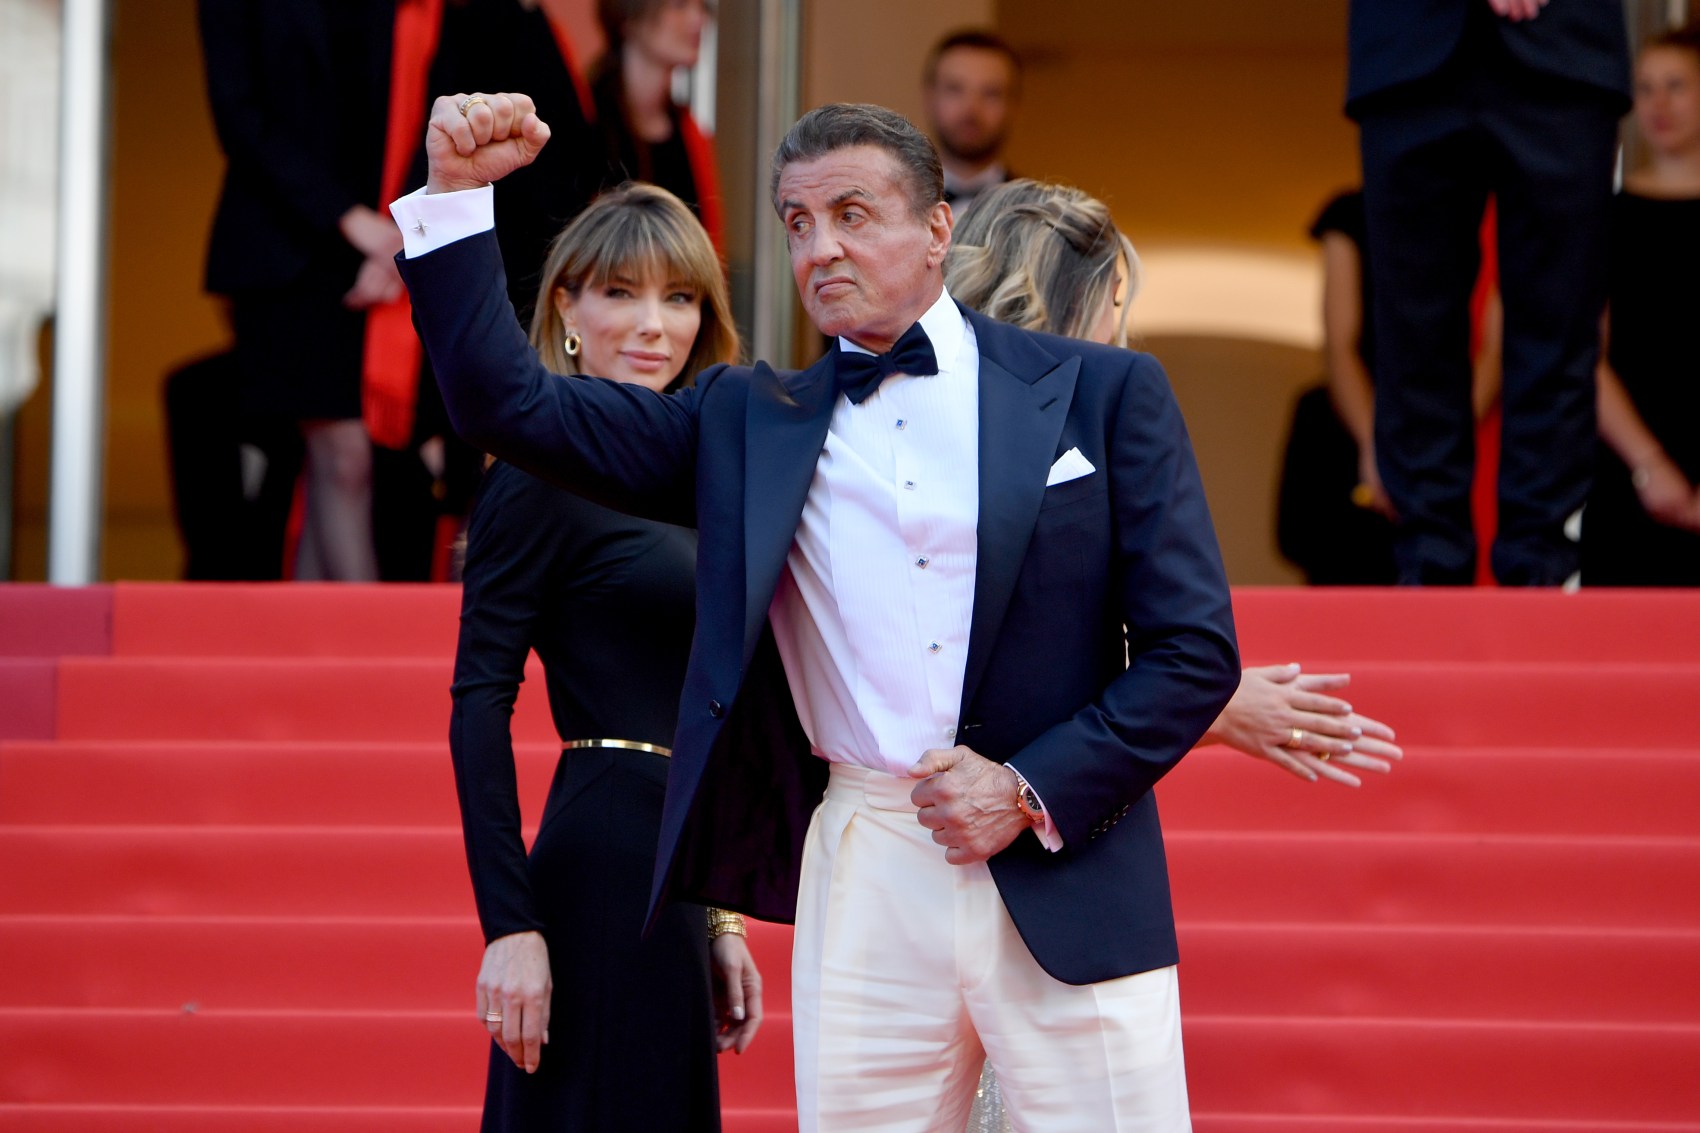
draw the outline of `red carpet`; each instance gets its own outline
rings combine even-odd
[[[1181,930],[1190,1086],[1199,1133],[1648,1133],[1700,1129],[1700,697],[1700,595],[1276,591],[1237,594],[1245,658],[1351,669],[1353,703],[1399,728],[1407,762],[1358,791],[1306,784],[1226,750],[1199,751],[1160,788]],[[0,586],[0,1129],[22,1133],[352,1133],[475,1129],[486,1039],[468,1010],[479,951],[444,739],[457,595],[450,588],[117,586],[75,591]],[[787,929],[757,925],[752,937],[767,978],[769,1024],[749,1055],[722,1058],[727,1133],[792,1130]],[[542,696],[526,692],[517,713],[522,787],[534,818],[556,754]]]

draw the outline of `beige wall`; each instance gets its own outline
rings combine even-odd
[[[1354,135],[1337,110],[1343,79],[1344,0],[1275,5],[1262,0],[1213,0],[1212,4],[1107,4],[1097,0],[876,0],[857,6],[811,0],[805,5],[804,101],[878,100],[918,118],[920,68],[930,42],[958,25],[996,23],[1030,59],[1027,94],[1010,155],[1018,171],[1075,182],[1107,198],[1136,243],[1150,251],[1307,256],[1304,227],[1326,193],[1355,179]],[[191,0],[116,0],[112,270],[105,575],[125,578],[175,576],[181,560],[169,514],[159,395],[160,379],[169,367],[226,342],[217,307],[200,291],[201,261],[221,165],[206,109]],[[1313,368],[1307,357],[1242,350],[1229,345],[1185,347],[1172,343],[1170,370],[1196,435],[1235,582],[1277,581],[1290,577],[1276,561],[1267,534],[1274,410]],[[42,576],[48,396],[44,390],[23,410],[20,423],[19,575]],[[590,0],[561,0],[577,26],[586,27]]]
[[[813,0],[805,4],[803,63],[803,105],[805,109],[830,102],[871,102],[889,106],[923,125],[920,86],[920,77],[928,49],[942,36],[961,27],[994,25],[997,5],[991,0],[875,0],[856,5]]]
[[[1263,0],[1215,0],[1208,4],[1105,4],[1090,0],[999,0],[999,26],[1029,61],[1025,99],[1011,148],[1011,166],[1021,173],[1075,183],[1108,200],[1120,224],[1154,265],[1132,317],[1153,312],[1148,346],[1164,361],[1192,431],[1232,581],[1238,584],[1293,582],[1298,577],[1274,552],[1272,507],[1280,449],[1293,395],[1321,373],[1320,356],[1292,344],[1308,340],[1292,322],[1306,310],[1316,287],[1306,229],[1328,195],[1357,181],[1356,136],[1340,109],[1344,89],[1346,0],[1271,5]],[[1175,310],[1160,265],[1219,262],[1223,283],[1219,289],[1188,275],[1184,311]],[[1166,334],[1164,330],[1224,324],[1267,339]],[[1262,275],[1271,280],[1260,295],[1246,286]]]

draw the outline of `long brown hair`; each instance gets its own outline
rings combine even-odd
[[[701,295],[702,323],[679,377],[667,387],[669,391],[688,385],[699,371],[715,363],[736,361],[741,347],[731,313],[724,268],[700,222],[675,195],[655,185],[631,181],[599,197],[555,237],[546,259],[530,330],[530,340],[546,366],[559,373],[575,373],[576,367],[563,348],[564,325],[555,303],[556,288],[564,288],[576,298],[586,286],[597,288],[617,273],[686,283]]]

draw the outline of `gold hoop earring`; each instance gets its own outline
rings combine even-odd
[[[582,337],[575,332],[568,332],[563,341],[563,347],[568,357],[576,357],[580,352],[582,345]]]

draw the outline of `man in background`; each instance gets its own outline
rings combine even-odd
[[[1009,44],[991,31],[967,28],[944,37],[929,53],[923,80],[924,103],[930,132],[935,139],[944,173],[945,198],[959,219],[981,193],[1011,179],[1011,175],[1001,159],[1019,100],[1022,72],[1020,58]]]

